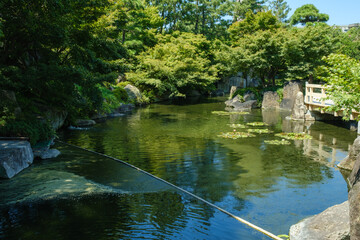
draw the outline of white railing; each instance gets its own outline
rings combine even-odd
[[[334,104],[335,103],[331,100],[325,100],[327,96],[326,95],[326,87],[325,89],[324,85],[316,84],[310,84],[306,83],[305,98],[304,100],[306,104],[310,104],[315,105],[322,107],[330,106]]]
[[[305,93],[304,100],[305,104],[309,110],[314,110],[316,109],[322,113],[326,113],[325,112],[324,108],[328,106],[334,105],[334,102],[331,100],[326,100],[326,88],[324,85],[316,84],[312,84],[306,83],[305,88]],[[360,113],[353,110],[353,112],[350,117],[350,120],[356,119],[354,118],[360,114]],[[342,110],[335,112],[331,113],[335,116],[342,116]]]

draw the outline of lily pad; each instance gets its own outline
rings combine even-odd
[[[264,143],[272,145],[290,145],[290,142],[284,139],[280,140],[265,140]]]
[[[265,134],[272,133],[274,132],[268,129],[248,129],[247,131],[251,133]]]
[[[245,128],[246,126],[242,124],[227,124],[232,128]]]
[[[248,126],[267,126],[267,124],[263,122],[250,122],[252,123],[247,123]]]
[[[303,133],[277,133],[279,134],[275,134],[275,136],[290,140],[297,140],[312,139],[312,138],[309,134]]]
[[[246,138],[251,137],[255,137],[255,135],[247,132],[225,132],[227,133],[222,133],[219,135],[217,136],[219,137],[233,139]]]
[[[225,116],[232,115],[246,115],[250,113],[248,112],[235,112],[219,111],[212,111],[212,114],[223,115],[227,115]]]

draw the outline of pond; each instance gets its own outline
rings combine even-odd
[[[335,165],[347,155],[349,146],[356,137],[356,133],[337,126],[320,122],[307,124],[285,120],[286,112],[254,110],[245,115],[233,114],[229,115],[213,114],[214,111],[224,111],[224,98],[208,98],[150,105],[118,118],[109,119],[88,129],[65,130],[59,133],[60,140],[120,159],[195,194],[220,207],[275,234],[287,234],[290,226],[304,218],[318,213],[331,206],[347,200],[347,184]],[[58,142],[55,147],[63,153],[57,159],[38,161],[11,180],[0,180],[1,200],[0,239],[195,239],[264,239],[268,238],[221,212],[163,183],[117,161],[68,146]],[[282,140],[274,135],[281,132],[307,132],[313,139],[291,140],[289,145],[271,145],[268,140]],[[264,130],[250,130],[253,137],[233,139],[220,137],[221,133],[234,132],[248,132],[248,129],[268,129]],[[266,126],[252,126],[247,123],[266,122]]]

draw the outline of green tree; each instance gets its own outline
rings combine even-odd
[[[280,21],[270,12],[272,11],[263,12],[259,12],[255,14],[250,11],[246,13],[246,16],[244,20],[235,22],[230,26],[228,30],[230,34],[231,41],[235,44],[241,38],[248,34],[253,34],[257,32],[257,31],[272,30],[276,29],[281,27]]]
[[[329,15],[323,13],[319,13],[319,10],[312,4],[306,4],[296,9],[294,13],[291,17],[290,20],[290,24],[293,25],[300,23],[304,25],[309,22],[325,22],[329,20]]]
[[[333,100],[334,105],[327,108],[331,111],[338,111],[343,110],[343,118],[348,121],[353,110],[360,112],[360,64],[358,60],[354,59],[342,54],[331,54],[323,59],[327,65],[321,67],[321,71],[323,75],[321,78],[323,80],[327,83],[326,88],[327,94],[329,99]]]
[[[285,22],[285,21],[287,18],[287,16],[291,9],[285,0],[273,0],[269,2],[269,9],[272,10],[273,13],[280,21]]]
[[[323,23],[317,23],[319,24],[309,25],[304,28],[292,28],[286,42],[284,43],[283,52],[287,67],[286,76],[287,80],[303,79],[307,79],[311,82],[313,81],[316,68],[324,63],[321,58],[335,52],[339,49],[340,31],[329,26]]]
[[[138,57],[139,63],[135,71],[127,74],[127,78],[142,89],[151,89],[156,96],[161,97],[166,97],[185,96],[193,90],[204,91],[211,89],[212,85],[217,79],[217,72],[216,68],[212,66],[211,61],[212,56],[211,51],[211,44],[204,36],[187,33],[174,32],[172,35],[166,35],[160,38],[160,43],[142,54]]]
[[[264,5],[263,4],[267,1],[265,0],[235,0],[233,4],[233,11],[232,13],[234,22],[239,21],[240,21],[246,18],[246,14],[250,11],[250,12],[255,13],[259,12],[264,9]]]
[[[341,39],[341,53],[342,53],[352,58],[354,58],[358,60],[360,60],[360,28],[358,27],[357,27],[350,29],[348,32],[344,33]]]

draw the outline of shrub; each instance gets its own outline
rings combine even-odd
[[[129,98],[127,91],[122,87],[115,87],[115,88],[112,92],[117,99],[118,101],[122,102],[126,102],[130,99]]]
[[[49,123],[41,119],[36,119],[34,120],[13,120],[7,121],[5,125],[0,128],[0,135],[7,137],[28,137],[31,145],[35,145],[37,142],[51,139],[55,135],[55,131],[52,128]]]

